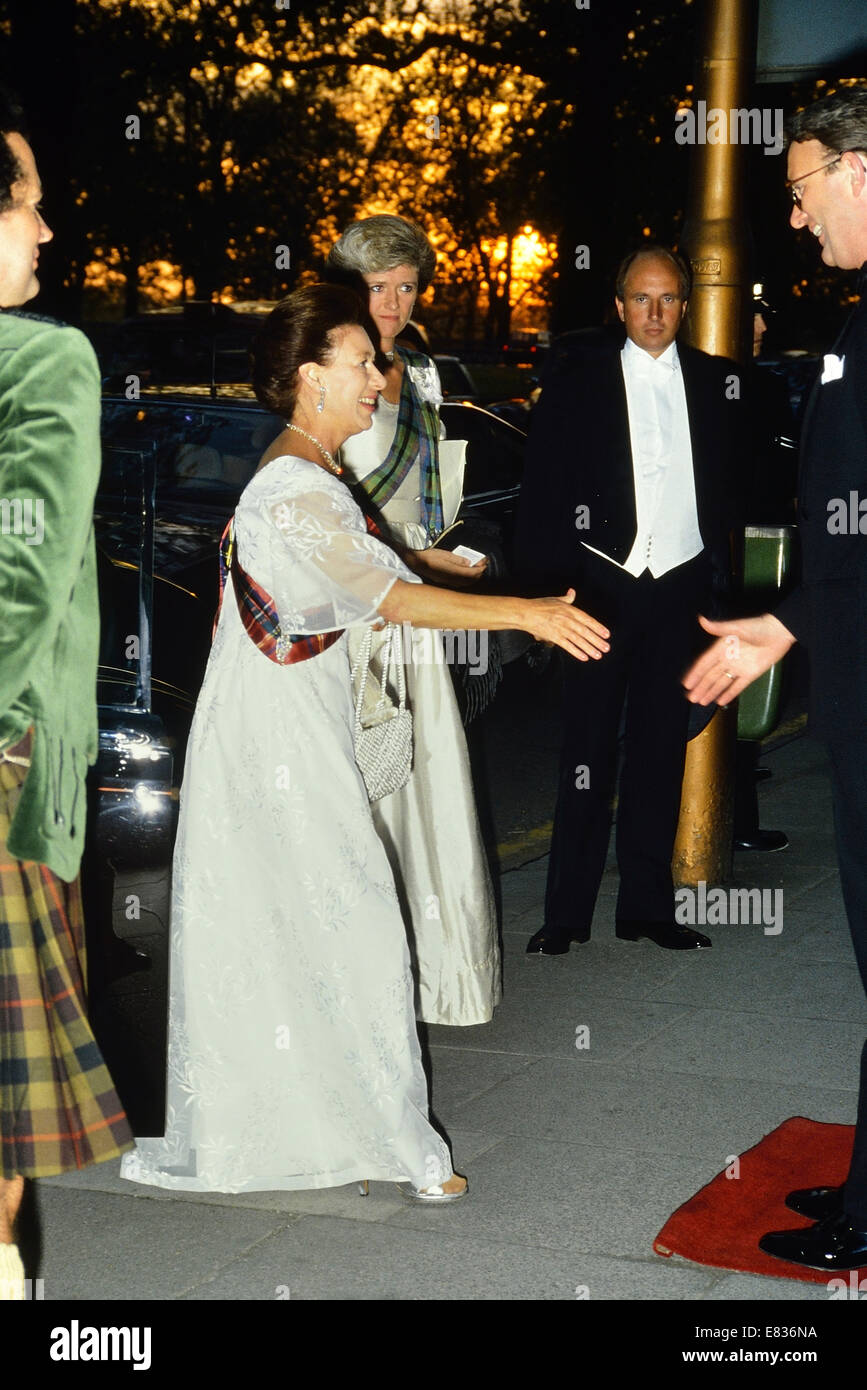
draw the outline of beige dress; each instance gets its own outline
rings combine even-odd
[[[416,631],[416,640],[403,642],[404,653],[413,652],[406,664],[408,700],[413,714],[414,749],[412,773],[405,787],[371,805],[373,819],[392,868],[407,929],[417,988],[417,1017],[426,1022],[469,1026],[489,1021],[501,995],[501,965],[493,891],[476,810],[465,736],[449,671],[443,660],[440,634]],[[386,457],[396,428],[398,407],[380,397],[371,430],[348,439],[341,449],[341,461],[349,476],[359,483]],[[420,518],[419,468],[417,461],[396,493],[380,510],[392,538],[412,548],[424,548],[426,541]],[[356,653],[363,634],[349,633],[351,660]]]

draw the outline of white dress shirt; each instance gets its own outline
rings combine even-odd
[[[698,555],[704,547],[698,523],[689,423],[681,366],[674,341],[657,359],[628,338],[620,356],[626,391],[637,519],[636,539],[622,568],[637,578],[647,569],[655,579]],[[603,557],[618,565],[610,556]]]

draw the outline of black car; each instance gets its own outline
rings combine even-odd
[[[101,575],[102,640],[97,701],[104,710],[146,708],[161,717],[170,733],[178,735],[188,720],[206,664],[217,597],[217,553],[220,536],[261,456],[284,425],[239,388],[214,398],[188,390],[145,392],[135,399],[106,397],[103,407],[103,472],[95,511]],[[448,437],[468,440],[463,508],[448,541],[494,552],[503,565],[509,546],[522,473],[524,437],[522,432],[473,405],[445,403],[441,415]]]
[[[98,678],[99,756],[90,781],[89,831],[83,873],[89,939],[91,1015],[99,1039],[137,1134],[161,1133],[171,862],[186,739],[208,656],[218,597],[219,539],[264,451],[284,425],[260,407],[245,386],[221,387],[217,398],[208,387],[143,389],[137,396],[108,395],[103,402],[103,470],[95,511],[101,618],[101,645]],[[475,406],[445,403],[440,414],[448,436],[468,440],[464,504],[447,544],[465,543],[492,556],[500,575],[506,564],[522,474],[524,434]]]
[[[100,359],[104,391],[124,391],[132,380],[151,387],[194,382],[245,383],[249,378],[249,347],[273,304],[268,302],[229,305],[208,301],[189,301],[184,304],[144,312],[112,325],[97,323],[86,325]]]

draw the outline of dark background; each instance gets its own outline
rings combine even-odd
[[[676,243],[688,192],[691,148],[674,142],[676,104],[693,95],[698,2],[675,0],[667,5],[610,0],[580,11],[563,0],[534,0],[525,19],[496,4],[352,2],[279,10],[268,0],[203,0],[197,15],[148,0],[53,0],[49,8],[26,0],[0,0],[0,69],[26,106],[56,243],[42,260],[39,310],[72,321],[133,313],[143,306],[141,268],[159,257],[181,268],[187,292],[196,297],[278,298],[317,272],[321,249],[355,214],[388,209],[416,217],[437,239],[441,271],[435,297],[420,310],[438,346],[470,338],[506,341],[512,287],[485,262],[484,236],[513,235],[527,222],[558,243],[560,259],[539,280],[554,331],[599,323],[610,305],[612,273],[623,254],[645,236]],[[822,267],[811,239],[788,230],[784,162],[754,147],[749,153],[748,217],[755,246],[754,275],[765,278],[781,312],[772,332],[782,346],[820,349],[835,333],[854,282]],[[752,104],[793,109],[814,97],[815,83],[757,88]],[[114,297],[85,289],[85,266],[103,257],[114,260]],[[437,142],[425,138],[424,103],[437,109],[441,128]],[[262,64],[259,84],[244,89],[237,81],[252,60]],[[590,269],[574,268],[574,246],[590,247]],[[290,248],[290,269],[275,266],[275,246]],[[140,139],[126,139],[128,116],[140,117]],[[382,20],[399,12],[405,27],[388,30]],[[510,103],[510,82],[524,95]]]

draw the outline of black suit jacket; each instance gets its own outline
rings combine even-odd
[[[580,605],[583,572],[588,563],[583,541],[623,564],[632,548],[637,530],[633,469],[626,396],[619,345],[610,344],[579,349],[547,375],[531,422],[516,532],[515,569],[536,592],[558,593],[575,586]],[[690,426],[699,528],[722,588],[730,570],[730,532],[736,518],[737,471],[747,455],[743,393],[747,376],[736,363],[678,344]]]
[[[859,502],[867,500],[867,261],[858,282],[862,300],[848,320],[832,352],[845,360],[841,378],[815,383],[805,413],[802,431],[798,518],[802,553],[802,585],[776,609],[776,616],[809,648],[811,671],[811,714],[814,731],[829,739],[867,738],[867,504],[863,513],[858,510]],[[856,526],[839,534],[833,519],[839,508],[828,509],[835,499],[842,500]]]

